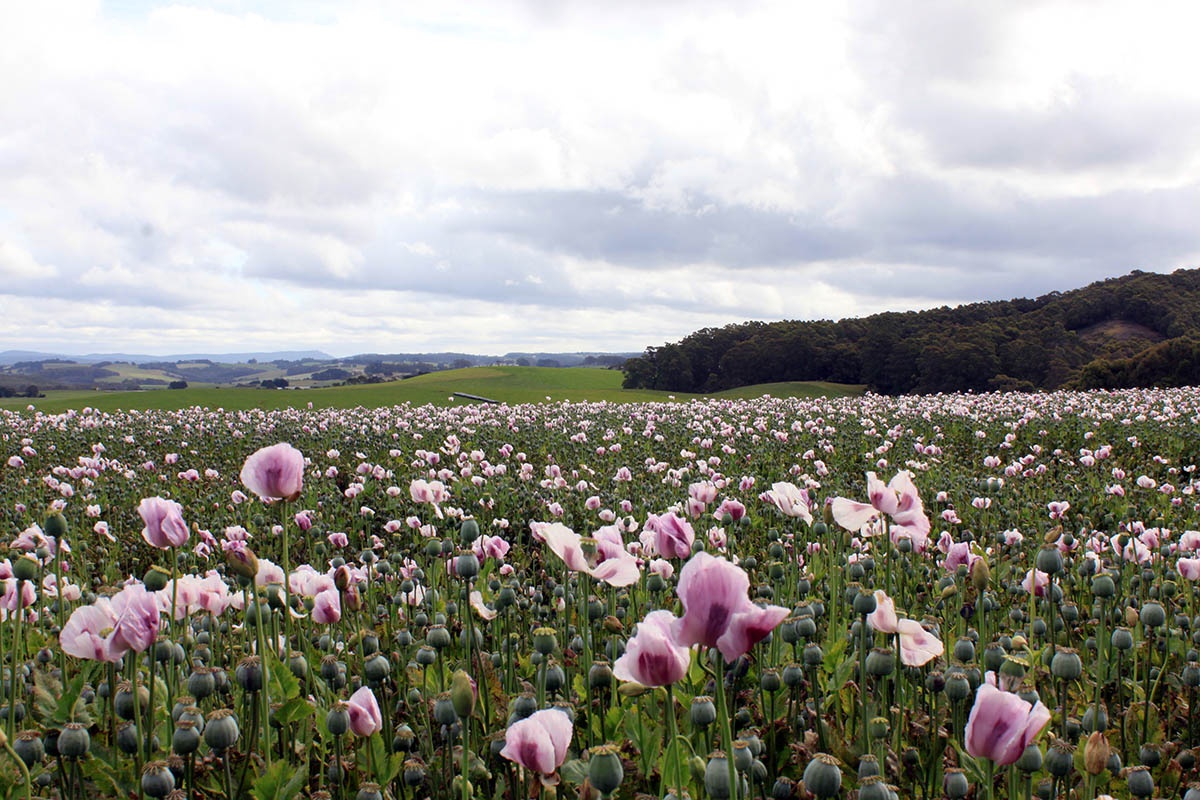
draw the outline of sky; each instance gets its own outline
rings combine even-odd
[[[1192,2],[982,2],[678,0],[263,1],[40,0],[0,4],[0,349],[151,353],[319,349],[335,355],[369,352],[639,351],[697,330],[752,319],[823,319],[1041,294],[1127,273],[1200,266],[1200,70],[1200,6]]]

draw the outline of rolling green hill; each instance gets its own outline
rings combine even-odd
[[[699,395],[622,389],[620,371],[586,368],[502,367],[467,368],[426,374],[401,381],[375,384],[289,390],[190,387],[186,389],[131,392],[70,391],[48,392],[46,398],[0,398],[0,408],[23,409],[31,403],[39,410],[53,412],[90,407],[107,411],[123,410],[172,409],[194,406],[231,409],[305,407],[309,402],[316,408],[380,407],[406,403],[452,405],[475,402],[451,396],[457,391],[512,404],[544,402],[550,400],[629,402],[687,400]],[[779,383],[721,393],[728,397],[755,397],[767,394],[777,397],[851,396],[861,393],[861,387],[828,383]]]

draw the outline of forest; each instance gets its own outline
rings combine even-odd
[[[888,395],[961,391],[1024,391],[1065,388],[1122,388],[1200,384],[1200,269],[1181,269],[1169,274],[1138,271],[1067,292],[911,312],[892,312],[836,321],[752,321],[696,331],[679,341],[645,349],[644,355],[625,361],[624,387],[691,392],[710,392],[753,384],[786,381],[829,381],[864,385],[871,391]]]

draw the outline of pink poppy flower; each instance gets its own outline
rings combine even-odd
[[[813,520],[808,492],[788,482],[777,482],[772,484],[772,488],[760,495],[760,499],[773,505],[787,517],[803,519],[807,524],[812,524]]]
[[[323,590],[316,595],[313,602],[312,617],[314,621],[323,624],[335,624],[341,619],[341,607],[339,593],[335,586]]]
[[[642,544],[650,554],[670,558],[687,559],[691,554],[696,535],[691,525],[683,518],[673,513],[669,512],[662,515],[648,515],[641,538]]]
[[[303,454],[288,443],[280,443],[260,449],[248,457],[240,473],[241,482],[263,500],[269,502],[283,499],[294,500],[300,496],[302,490],[305,462]]]
[[[97,661],[118,662],[123,656],[123,651],[113,648],[111,641],[111,633],[117,619],[110,601],[106,598],[100,598],[93,604],[80,607],[74,610],[60,633],[59,639],[62,650],[73,657]]]
[[[160,613],[156,598],[140,583],[134,583],[126,586],[112,598],[111,605],[115,618],[111,639],[111,646],[122,653],[128,650],[143,652],[157,640]]]
[[[668,610],[657,610],[649,613],[636,627],[635,634],[627,643],[625,653],[613,664],[613,673],[619,680],[636,682],[644,686],[665,686],[676,682],[686,675],[690,665],[691,651],[687,646],[677,643],[672,635],[672,627],[677,618]]]
[[[1003,691],[988,682],[980,685],[966,727],[965,740],[967,752],[977,758],[987,758],[1002,766],[1014,763],[1037,737],[1052,717],[1049,709],[1040,702],[1033,706],[1015,694]]]
[[[758,607],[748,597],[749,579],[745,571],[728,561],[702,551],[695,554],[681,570],[677,593],[684,607],[684,616],[672,623],[672,633],[676,641],[684,645],[701,645],[718,648],[727,661],[731,662],[747,652],[756,643],[767,636],[788,614],[788,609],[777,606]]]
[[[1195,558],[1191,559],[1185,558],[1180,558],[1177,562],[1177,570],[1181,577],[1194,581],[1200,581],[1200,558]]]
[[[536,712],[527,718],[513,723],[507,728],[505,746],[500,752],[501,756],[520,765],[529,770],[547,776],[553,774],[565,760],[573,731],[572,723],[566,714],[556,709],[547,709]]]
[[[363,686],[352,695],[348,703],[350,718],[350,729],[356,736],[367,737],[376,732],[382,730],[382,714],[376,698],[369,687]]]
[[[182,516],[182,507],[177,503],[160,497],[144,498],[136,509],[146,525],[141,533],[145,541],[156,548],[167,549],[184,545],[189,537],[188,527]]]

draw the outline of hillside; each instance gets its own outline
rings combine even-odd
[[[1200,269],[1165,274],[1136,272],[1071,291],[1026,298],[833,321],[748,322],[697,331],[680,341],[652,348],[624,365],[624,386],[682,392],[713,392],[746,385],[782,381],[826,381],[865,385],[872,391],[887,394],[1006,389],[1054,389],[1068,386],[1099,387],[1200,384],[1195,359],[1167,359],[1161,354],[1195,351],[1194,339],[1200,338]],[[1153,347],[1157,357],[1138,359]]]
[[[505,366],[468,368],[431,373],[399,381],[305,389],[262,390],[246,388],[191,387],[175,391],[110,392],[73,390],[49,391],[44,398],[0,398],[0,409],[23,409],[31,403],[40,411],[53,412],[89,407],[104,411],[161,409],[170,410],[194,406],[239,410],[262,408],[306,407],[309,403],[318,408],[382,407],[410,403],[416,405],[457,405],[474,402],[454,395],[463,393],[511,404],[557,401],[655,402],[690,399],[696,395],[623,389],[619,371],[588,368],[550,368]],[[828,384],[791,383],[741,388],[720,396],[753,398],[767,393],[775,397],[847,396],[860,394],[863,387]]]

